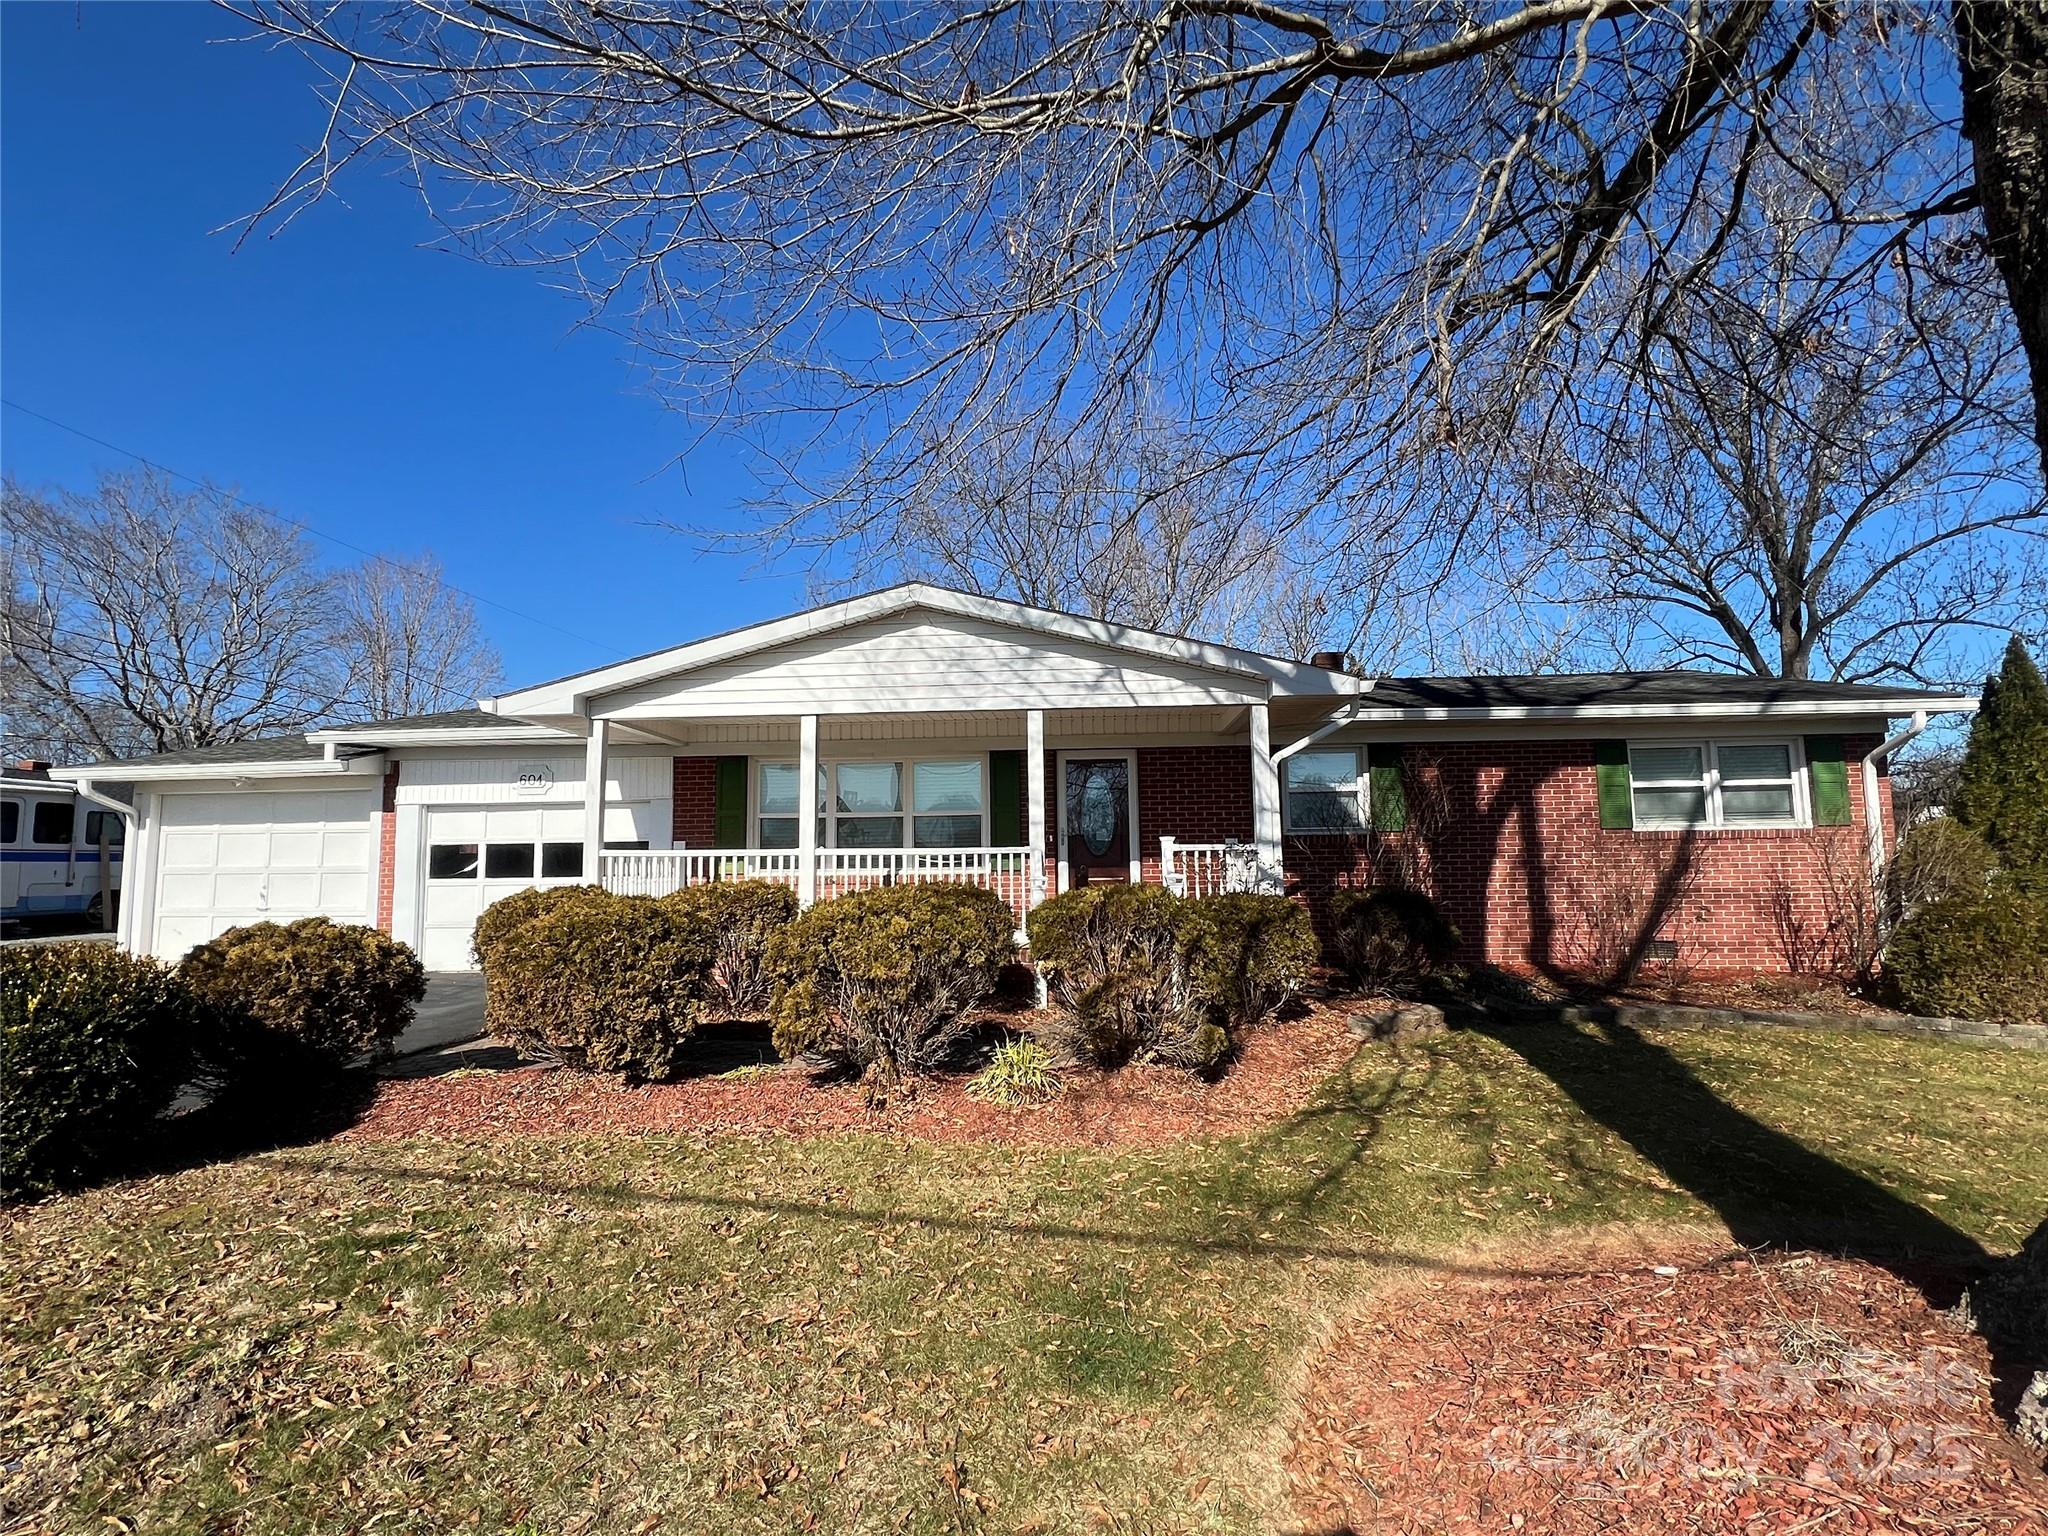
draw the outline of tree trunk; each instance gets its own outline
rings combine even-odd
[[[1954,10],[1963,104],[1963,130],[1972,146],[1978,192],[1992,255],[2004,280],[2030,368],[2036,415],[2036,439],[2048,474],[2048,5],[2041,0],[1955,0]]]

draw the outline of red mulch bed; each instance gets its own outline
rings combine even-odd
[[[1514,1531],[1570,1536],[1598,1532],[2048,1532],[2048,1481],[2003,1430],[1989,1402],[1989,1361],[1982,1341],[1942,1317],[1909,1285],[1871,1264],[1812,1255],[1714,1255],[1698,1249],[1666,1261],[1684,1272],[1660,1277],[1646,1258],[1603,1272],[1580,1264],[1541,1279],[1442,1280],[1392,1292],[1335,1338],[1311,1371],[1286,1467],[1300,1529],[1318,1533]]]
[[[885,1132],[941,1142],[985,1141],[1026,1145],[1147,1146],[1243,1132],[1284,1119],[1307,1104],[1317,1086],[1357,1049],[1339,1011],[1315,1006],[1305,1016],[1253,1030],[1239,1056],[1213,1083],[1173,1068],[1135,1065],[1113,1074],[1068,1073],[1065,1093],[1045,1106],[1006,1109],[969,1098],[963,1077],[929,1081],[875,1109],[859,1084],[820,1082],[798,1065],[778,1066],[737,1076],[704,1074],[673,1082],[632,1086],[622,1080],[536,1066],[381,1081],[370,1108],[342,1139],[379,1140],[418,1136],[574,1136],[615,1132],[730,1132],[804,1136],[849,1131]],[[717,1060],[747,1059],[746,1042],[729,1038],[704,1046]]]

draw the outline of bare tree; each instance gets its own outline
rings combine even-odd
[[[157,471],[103,475],[94,495],[37,495],[9,481],[3,492],[10,591],[0,641],[8,661],[10,736],[71,759],[211,745],[269,731],[298,729],[328,715],[342,698],[345,679],[330,663],[324,644],[329,594],[302,533],[207,493],[183,492]]]
[[[483,636],[472,604],[448,591],[438,561],[427,555],[414,560],[378,556],[338,575],[333,639],[348,678],[348,705],[363,718],[390,719],[470,706],[501,679],[499,655]]]
[[[2039,628],[2048,610],[2048,504],[2027,430],[2031,408],[2025,364],[1980,240],[1958,238],[1904,261],[1868,262],[1861,230],[1835,216],[1837,204],[1890,174],[1882,148],[1846,135],[1806,156],[1808,176],[1759,167],[1743,218],[1730,226],[1716,258],[1653,317],[1624,395],[1578,411],[1589,451],[1547,471],[1532,503],[1559,519],[1568,549],[1592,568],[1591,600],[1638,607],[1661,640],[1661,657],[1786,677],[1949,679],[1969,674],[1986,637]]]
[[[468,599],[444,589],[435,563],[370,561],[362,569],[323,570],[302,531],[265,510],[211,489],[183,490],[161,471],[103,475],[93,493],[38,493],[8,481],[0,494],[7,586],[0,621],[0,681],[4,681],[8,750],[72,761],[205,746],[306,729],[314,724],[470,702],[472,684],[496,674],[496,656],[482,641]]]

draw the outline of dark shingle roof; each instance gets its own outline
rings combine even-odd
[[[297,761],[319,761],[327,755],[324,747],[307,741],[301,736],[207,746],[110,761],[95,765],[99,767],[138,768],[164,768],[186,766],[257,764]],[[341,747],[336,754],[343,758],[354,757],[372,749]]]
[[[1868,702],[1875,708],[1920,699],[1951,698],[1957,695],[1913,688],[1765,678],[1742,674],[1666,670],[1656,671],[1518,676],[1471,675],[1379,678],[1359,702],[1366,708],[1443,709],[1514,709],[1628,705],[1647,706],[1731,703]]]
[[[471,708],[334,726],[316,727],[322,733],[343,733],[351,731],[372,732],[413,729],[500,727],[520,724],[502,716]]]

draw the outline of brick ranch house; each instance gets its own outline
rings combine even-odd
[[[1885,758],[1937,713],[1974,709],[1971,696],[1673,671],[1517,678],[1353,676],[1331,655],[1302,662],[911,583],[503,694],[470,710],[54,771],[103,803],[95,779],[134,785],[120,938],[130,950],[171,958],[231,925],[317,914],[376,925],[417,948],[430,969],[467,969],[472,925],[489,902],[528,885],[598,881],[618,891],[658,894],[695,882],[752,876],[790,883],[805,902],[877,884],[943,878],[991,886],[1022,915],[1050,893],[1097,880],[1162,881],[1190,893],[1252,887],[1299,894],[1319,914],[1330,891],[1397,879],[1432,891],[1462,932],[1469,958],[1552,972],[1596,969],[1618,931],[1697,971],[1784,970],[1822,948],[1893,839]]]

